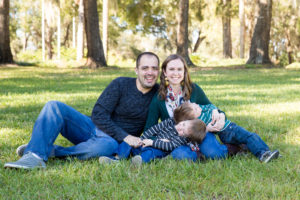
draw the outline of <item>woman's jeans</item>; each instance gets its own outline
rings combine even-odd
[[[221,159],[226,158],[228,154],[228,150],[226,146],[220,143],[216,138],[215,134],[208,132],[207,131],[207,135],[199,146],[199,149],[202,154],[208,159]],[[171,154],[174,159],[180,159],[178,160],[186,159],[190,160],[195,161],[197,160],[197,156],[196,152],[191,150],[192,149],[188,146],[180,146],[172,151]]]
[[[82,114],[71,107],[61,102],[55,101],[50,101],[44,106],[35,123],[33,129],[31,139],[24,153],[28,152],[32,152],[40,156],[45,161],[47,161],[49,156],[61,157],[74,156],[82,160],[102,156],[109,156],[117,152],[118,146],[118,142],[114,139],[97,128],[94,125],[90,117]],[[59,133],[64,137],[74,144],[74,146],[66,147],[55,145],[54,143]]]
[[[220,139],[223,143],[234,144],[246,144],[248,148],[256,157],[260,158],[260,157],[264,152],[269,150],[269,148],[261,138],[255,133],[250,132],[232,122],[226,128],[226,129],[218,133]]]

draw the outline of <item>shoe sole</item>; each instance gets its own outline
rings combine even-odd
[[[114,160],[108,157],[100,157],[99,159],[99,163],[102,164],[110,164],[120,162],[118,160]]]
[[[140,156],[136,156],[132,158],[131,163],[135,166],[141,166],[142,164],[142,157]]]
[[[276,152],[272,152],[272,154],[269,158],[264,161],[264,163],[267,163],[274,159],[277,159],[279,156],[279,151],[274,151]]]
[[[14,164],[10,163],[9,164],[5,164],[4,167],[5,168],[9,168],[24,169],[28,169],[41,168],[45,169],[47,167],[45,166],[41,166],[31,167],[19,165]]]

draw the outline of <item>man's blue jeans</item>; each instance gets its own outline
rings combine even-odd
[[[117,152],[118,142],[114,139],[95,127],[90,117],[82,114],[71,107],[61,102],[55,101],[50,101],[44,106],[35,123],[33,129],[31,139],[24,153],[29,152],[29,151],[37,154],[46,162],[53,151],[55,157],[59,157],[74,156],[82,160],[102,156],[109,156]],[[55,145],[53,145],[59,133],[64,137],[74,144],[74,146],[66,147]]]
[[[269,150],[269,148],[265,143],[260,137],[260,136],[255,133],[250,132],[232,122],[231,122],[226,129],[218,133],[220,139],[223,143],[236,144],[246,144],[248,148],[256,157],[260,158],[260,157],[264,152]]]

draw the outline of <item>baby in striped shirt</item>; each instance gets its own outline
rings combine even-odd
[[[269,147],[265,143],[260,136],[255,133],[250,132],[232,122],[225,118],[225,122],[223,127],[220,131],[216,132],[220,139],[223,143],[239,145],[240,144],[245,144],[252,153],[262,162],[266,163],[274,159],[278,158],[279,154],[279,150],[270,151]],[[182,121],[189,120],[197,118],[202,120],[207,126],[208,129],[212,120],[212,112],[216,112],[218,111],[217,107],[212,104],[204,105],[199,105],[195,103],[185,102],[178,107],[174,112],[174,118],[177,123]]]

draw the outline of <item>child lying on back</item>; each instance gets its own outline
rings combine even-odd
[[[173,118],[169,118],[156,125],[153,126],[143,133],[141,137],[143,143],[142,147],[137,148],[133,148],[129,146],[126,142],[122,142],[119,146],[117,157],[107,157],[103,156],[99,158],[100,163],[106,163],[117,162],[118,159],[127,158],[131,154],[135,155],[132,159],[133,164],[138,165],[145,163],[157,158],[161,158],[166,156],[172,151],[176,148],[182,145],[190,144],[192,146],[197,146],[197,144],[200,144],[206,135],[206,126],[204,122],[198,119],[186,120],[176,124]]]
[[[269,148],[261,138],[255,133],[250,132],[230,121],[226,119],[223,128],[217,133],[220,139],[223,143],[234,144],[238,145],[241,144],[246,144],[249,150],[262,162],[266,163],[274,159],[278,158],[279,154],[279,150],[271,151],[270,152]],[[178,123],[185,120],[189,120],[197,118],[200,119],[207,125],[212,121],[212,114],[213,110],[218,109],[214,105],[210,104],[206,105],[199,105],[195,103],[185,102],[177,108],[174,112],[174,120]]]

